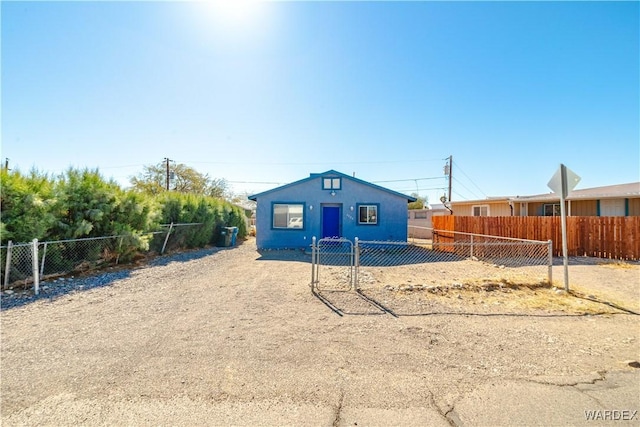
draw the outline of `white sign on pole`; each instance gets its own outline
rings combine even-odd
[[[562,163],[559,168],[548,183],[548,187],[555,193],[560,195],[561,226],[562,230],[563,263],[564,267],[564,287],[566,291],[569,291],[568,269],[568,250],[566,224],[566,217],[565,200],[569,192],[573,190],[581,178]]]
[[[561,197],[566,198],[569,192],[573,190],[580,180],[581,179],[579,176],[562,164],[561,164],[559,168],[548,183],[548,187],[555,193],[561,195]],[[563,181],[563,168],[565,172],[565,178]]]

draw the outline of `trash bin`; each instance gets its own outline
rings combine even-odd
[[[232,234],[231,242],[231,246],[235,246],[236,244],[238,232],[238,227],[230,227]]]
[[[220,232],[220,237],[218,242],[218,246],[225,247],[227,247],[231,246],[231,241],[233,234],[231,230],[230,231],[228,227],[223,227]]]

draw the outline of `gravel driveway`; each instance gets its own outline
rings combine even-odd
[[[408,424],[449,425],[454,421],[447,415],[463,397],[501,380],[560,384],[582,378],[589,382],[606,372],[632,369],[628,362],[640,358],[638,335],[639,317],[625,313],[591,316],[541,312],[501,313],[499,307],[491,312],[452,314],[432,312],[397,317],[374,310],[339,317],[311,292],[309,285],[311,270],[308,256],[298,252],[258,252],[252,239],[232,249],[207,249],[184,256],[159,258],[152,266],[124,272],[99,286],[46,299],[2,311],[1,387],[2,425],[343,425]],[[629,269],[609,268],[603,277],[627,283],[637,291],[638,266]]]

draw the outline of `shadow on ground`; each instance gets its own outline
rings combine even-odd
[[[363,316],[375,316],[387,314],[396,317],[415,316],[454,315],[489,317],[503,316],[522,317],[579,317],[603,314],[623,314],[640,315],[633,311],[606,301],[589,298],[579,294],[570,293],[573,297],[586,299],[619,310],[618,313],[605,312],[599,313],[573,313],[553,312],[545,313],[532,311],[510,312],[504,312],[493,310],[489,312],[477,311],[471,311],[465,306],[456,309],[446,305],[437,303],[426,304],[422,307],[410,306],[415,301],[394,302],[383,301],[361,290],[322,290],[312,287],[312,294],[332,311],[341,317],[346,315]]]
[[[301,250],[261,250],[257,250],[260,256],[255,260],[260,261],[296,261],[300,262],[311,263],[311,255]]]
[[[589,266],[594,265],[622,265],[627,264],[630,266],[640,266],[640,260],[619,260],[613,259],[592,257],[582,256],[573,256],[568,258],[568,265],[570,266],[585,265]],[[553,257],[553,266],[562,266],[564,262],[563,257]]]
[[[26,287],[12,290],[10,295],[5,292],[0,293],[0,310],[6,310],[24,306],[37,301],[52,301],[62,296],[77,292],[81,292],[97,288],[110,286],[115,282],[130,277],[132,272],[142,268],[168,265],[172,263],[182,263],[203,258],[222,251],[235,249],[232,247],[211,247],[207,248],[185,251],[163,255],[150,255],[141,263],[114,266],[110,266],[104,269],[88,271],[77,274],[72,273],[62,277],[46,278],[40,281],[39,294],[35,295],[34,290],[31,284]]]

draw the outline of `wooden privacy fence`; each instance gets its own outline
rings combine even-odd
[[[587,256],[626,260],[640,260],[640,217],[580,217],[572,216],[567,218],[567,240],[569,256]],[[542,241],[553,240],[553,256],[562,256],[561,217],[485,217],[451,216],[434,216],[432,220],[433,228],[437,230],[453,231]]]

